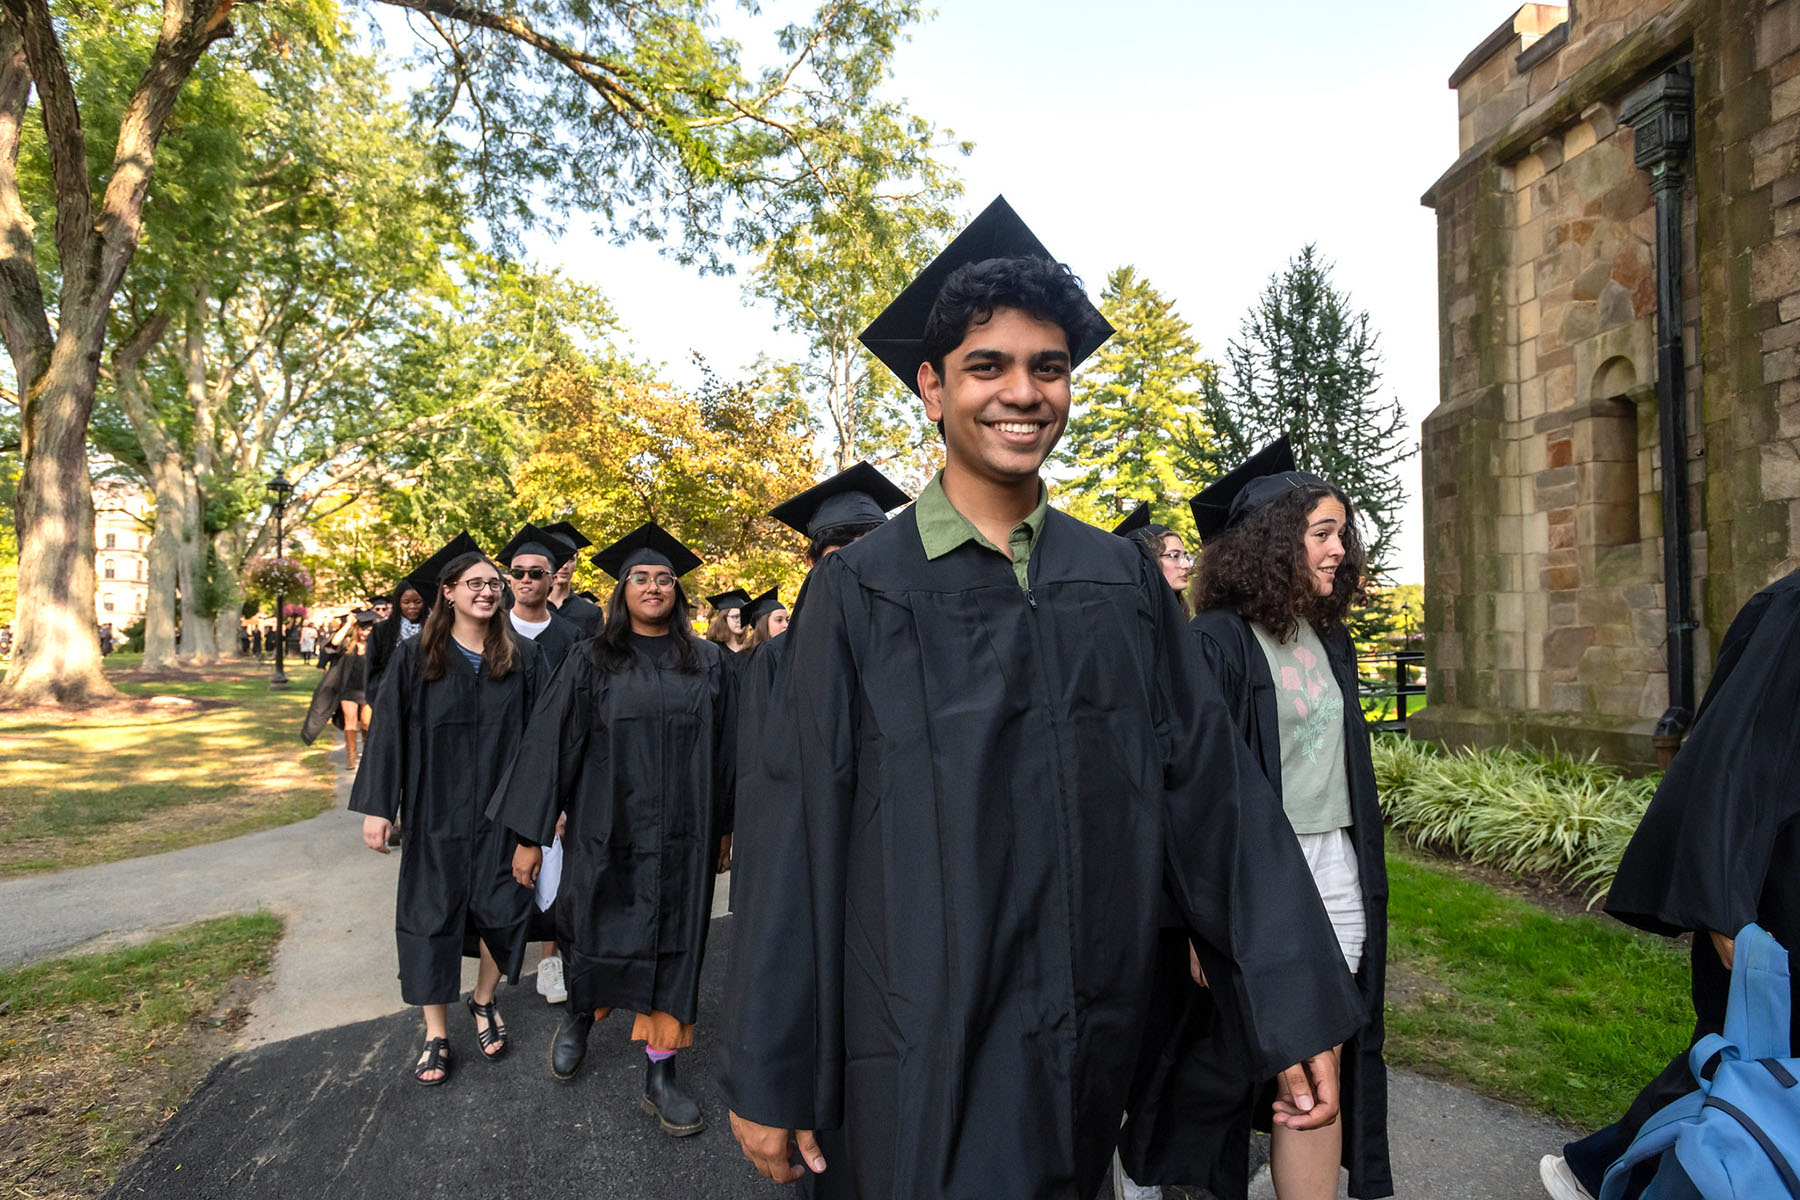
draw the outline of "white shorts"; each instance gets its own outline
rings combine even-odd
[[[1366,915],[1354,847],[1348,827],[1320,833],[1296,835],[1350,972],[1354,974],[1360,969],[1366,937]]]

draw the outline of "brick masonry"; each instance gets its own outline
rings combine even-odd
[[[1745,598],[1800,563],[1800,0],[1580,0],[1572,20],[1560,5],[1527,4],[1457,70],[1460,157],[1424,198],[1439,216],[1440,404],[1423,425],[1428,707],[1418,715],[1418,734],[1460,744],[1549,743],[1640,767],[1654,762],[1649,733],[1667,704],[1655,346],[1654,200],[1617,111],[1626,94],[1677,63],[1689,63],[1695,80],[1695,142],[1683,202],[1685,334],[1697,661],[1704,686],[1716,640]]]

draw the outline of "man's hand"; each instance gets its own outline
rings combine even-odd
[[[1735,943],[1733,938],[1714,931],[1709,931],[1709,935],[1720,960],[1728,971],[1733,968]]]
[[[523,887],[534,887],[542,864],[542,850],[539,846],[521,844],[515,849],[512,869],[513,877]]]
[[[797,1181],[809,1170],[814,1174],[822,1174],[826,1169],[826,1163],[812,1131],[783,1129],[760,1125],[731,1112],[729,1116],[732,1130],[744,1154],[763,1177],[785,1184]],[[796,1150],[802,1162],[792,1161]]]
[[[721,838],[719,855],[715,874],[722,874],[729,871],[732,865],[732,834],[726,834]]]
[[[383,854],[390,853],[388,842],[393,826],[391,821],[372,815],[365,816],[362,835],[365,845],[369,848]]]
[[[1277,1097],[1274,1107],[1273,1122],[1291,1129],[1306,1130],[1325,1127],[1337,1118],[1339,1107],[1339,1048],[1335,1048],[1288,1068],[1277,1077]]]

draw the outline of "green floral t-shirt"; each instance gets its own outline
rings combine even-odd
[[[1344,699],[1320,639],[1308,623],[1302,620],[1294,637],[1280,643],[1262,625],[1250,623],[1267,660],[1274,681],[1281,751],[1281,789],[1283,806],[1296,834],[1325,833],[1352,824],[1346,763]]]

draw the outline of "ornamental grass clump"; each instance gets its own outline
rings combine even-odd
[[[1390,825],[1412,843],[1514,873],[1548,874],[1596,899],[1609,886],[1625,847],[1653,794],[1659,777],[1631,779],[1593,759],[1515,749],[1463,750],[1444,755],[1427,744],[1400,737],[1378,737],[1374,743],[1374,761],[1383,812]]]

